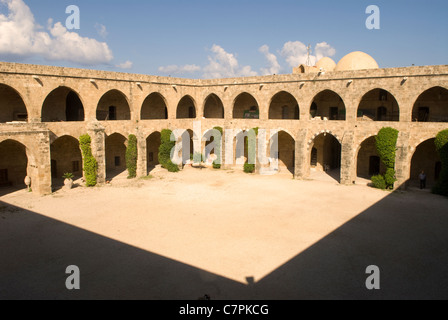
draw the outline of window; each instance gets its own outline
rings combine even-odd
[[[148,160],[149,162],[153,162],[154,160],[154,153],[152,152],[151,151],[148,155]]]
[[[283,106],[282,109],[282,119],[289,119],[289,108],[287,106]]]
[[[381,101],[387,101],[388,99],[388,92],[384,90],[380,90],[379,99]]]
[[[6,169],[0,169],[0,186],[3,185],[9,184],[8,183],[8,170]]]
[[[316,167],[318,162],[318,152],[316,148],[314,148],[312,149],[311,158],[311,166]]]
[[[196,118],[195,112],[195,108],[192,106],[190,107],[189,108],[189,118],[192,119]]]
[[[73,173],[81,171],[80,170],[80,162],[78,161],[73,161],[72,164],[72,169]]]
[[[428,122],[429,120],[429,107],[419,107],[418,112],[418,122]]]
[[[383,106],[382,106],[378,108],[377,113],[377,121],[386,121],[387,115],[387,108]]]
[[[369,162],[369,175],[371,176],[378,175],[380,172],[380,167],[381,161],[379,157],[377,156],[371,156]]]
[[[119,156],[118,156],[116,157],[115,158],[115,166],[117,167],[121,166],[121,160]]]
[[[114,106],[110,106],[109,109],[109,120],[117,120],[117,108]]]
[[[331,107],[330,110],[330,120],[338,120],[339,118],[339,111],[338,107]]]

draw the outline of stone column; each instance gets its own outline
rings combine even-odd
[[[309,159],[308,154],[309,150],[308,149],[308,139],[307,141],[308,129],[301,129],[298,134],[295,141],[295,171],[294,176],[296,179],[303,180],[308,176]]]
[[[398,137],[397,143],[396,160],[395,168],[396,172],[396,177],[397,181],[395,184],[394,189],[402,189],[402,190],[406,189],[406,184],[410,177],[410,165],[411,167],[410,158],[410,148],[409,144],[410,134],[409,132],[401,132],[400,130]]]
[[[105,128],[97,121],[93,121],[87,125],[87,133],[91,136],[92,145],[91,143],[92,153],[98,164],[98,170],[97,183],[102,184],[106,182],[106,162],[105,139]]]
[[[355,180],[356,165],[355,156],[356,148],[354,142],[354,131],[345,132],[341,147],[341,164],[340,183],[343,185],[352,185]]]

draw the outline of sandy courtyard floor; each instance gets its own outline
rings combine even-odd
[[[155,169],[152,179],[130,181],[118,176],[111,185],[89,189],[79,187],[69,191],[61,190],[50,196],[40,198],[22,190],[0,196],[0,299],[196,299],[206,293],[214,299],[359,299],[448,298],[448,200],[425,192],[385,192],[362,186],[340,186],[334,181],[296,181],[288,174],[269,176],[249,176],[241,172],[188,168],[176,175]],[[76,264],[81,270],[81,291],[68,291],[65,287],[65,268]],[[381,271],[381,290],[370,291],[365,288],[366,267],[377,264]]]

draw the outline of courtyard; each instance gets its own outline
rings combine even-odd
[[[418,190],[387,192],[360,185],[344,186],[324,173],[311,174],[310,180],[294,180],[289,172],[270,176],[248,175],[238,170],[217,170],[186,167],[184,171],[174,174],[156,168],[147,179],[127,180],[125,173],[116,176],[110,184],[89,189],[79,186],[71,190],[60,189],[51,195],[43,197],[21,190],[0,189],[0,299],[180,299],[195,300],[207,294],[214,300],[229,299],[448,299],[448,276],[446,272],[448,261],[448,199]],[[377,265],[381,271],[381,290],[366,290],[366,267]],[[79,266],[81,276],[81,290],[66,290],[66,268],[71,265]]]

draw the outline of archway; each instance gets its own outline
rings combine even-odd
[[[233,119],[259,119],[259,106],[255,98],[251,95],[247,93],[241,93],[235,100],[233,112]]]
[[[360,121],[399,121],[400,114],[399,107],[398,103],[393,95],[387,91],[382,89],[374,89],[365,94],[362,99],[359,105],[357,115],[357,119]]]
[[[381,162],[376,146],[375,135],[363,141],[359,150],[357,158],[357,177],[370,180],[372,176],[377,175],[386,171],[385,165]]]
[[[24,181],[27,175],[28,159],[26,151],[26,147],[22,144],[14,140],[6,140],[0,143],[0,187],[9,187],[24,188],[26,187]]]
[[[22,122],[28,122],[28,114],[27,109],[23,100],[19,94],[16,90],[4,84],[0,84],[0,123],[15,122],[13,121]]]
[[[299,106],[296,99],[288,92],[283,91],[276,94],[272,99],[269,110],[269,119],[295,120],[300,120],[300,115]]]
[[[73,173],[76,179],[82,177],[82,155],[80,150],[79,141],[73,137],[69,136],[64,136],[55,140],[51,145],[50,151],[51,157],[51,163],[52,185],[53,189],[63,186],[64,179],[61,177],[66,173]]]
[[[59,87],[51,92],[47,97],[44,102],[42,107],[42,111],[41,118],[42,122],[60,122],[65,121],[69,122],[76,121],[84,121],[84,108],[82,103],[77,93],[71,89],[67,87]]]
[[[223,119],[224,117],[224,107],[222,102],[220,98],[215,94],[212,94],[207,97],[204,108],[204,116],[205,118],[214,119]]]
[[[316,95],[310,108],[310,115],[312,119],[319,118],[323,120],[346,120],[346,109],[345,104],[341,97],[336,93],[330,90],[325,90]]]
[[[315,138],[309,150],[310,154],[310,160],[311,176],[316,179],[323,179],[327,180],[329,176],[340,183],[341,155],[341,144],[331,133],[322,133]]]
[[[284,131],[280,131],[274,135],[271,139],[271,147],[270,157],[274,159],[274,161],[278,161],[279,172],[283,172],[287,171],[294,175],[295,161],[295,141],[293,137],[289,134]],[[278,139],[278,149],[276,154],[272,148],[274,145],[272,143],[272,139]]]
[[[412,158],[411,163],[411,168],[409,185],[415,187],[419,186],[419,175],[423,170],[427,176],[427,188],[430,188],[435,185],[441,170],[441,160],[435,146],[435,138],[426,141],[420,144],[416,149]]]
[[[106,175],[108,180],[110,180],[127,170],[126,169],[126,148],[127,139],[122,135],[118,133],[115,133],[106,137],[105,145],[106,147]]]
[[[149,95],[145,100],[142,106],[141,113],[141,120],[153,120],[168,119],[168,112],[164,97],[159,93],[156,92]]]
[[[158,157],[160,145],[161,145],[161,133],[159,132],[154,132],[146,139],[147,149],[147,164],[148,172],[149,172],[155,168],[159,163]]]
[[[128,120],[132,119],[129,105],[126,96],[121,92],[117,90],[111,90],[102,96],[98,104],[97,109],[97,120],[102,121]]]
[[[416,101],[413,108],[412,117],[412,121],[417,122],[448,122],[448,90],[444,88],[440,87],[434,87],[429,89],[422,93]]]
[[[195,104],[193,100],[190,96],[184,96],[180,101],[177,108],[177,113],[176,118],[179,119],[195,119],[196,117],[196,109]]]

